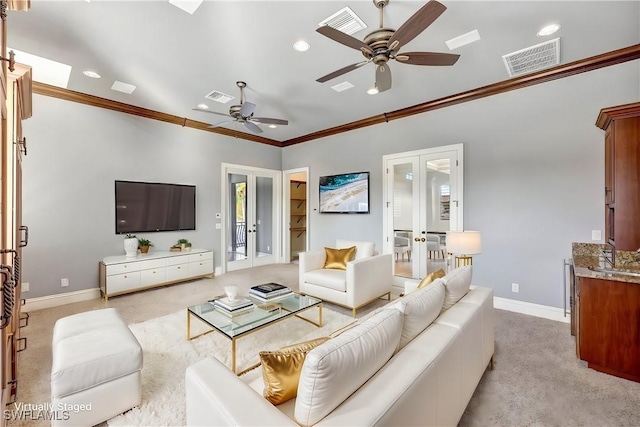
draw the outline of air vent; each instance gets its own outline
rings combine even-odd
[[[205,98],[221,103],[225,104],[234,99],[234,97],[230,95],[225,94],[221,92],[215,90],[205,96]]]
[[[335,85],[331,87],[334,91],[339,92],[341,92],[349,89],[354,87],[354,85],[347,81],[340,83]]]
[[[347,34],[351,35],[363,29],[367,28],[367,26],[349,7],[345,7],[319,23],[319,26],[327,25]]]
[[[508,54],[502,57],[508,72],[509,76],[514,77],[555,66],[560,63],[560,47],[559,43],[560,39],[556,38],[547,42],[542,43]]]

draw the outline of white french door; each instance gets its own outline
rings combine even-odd
[[[453,145],[384,156],[384,163],[386,175],[385,190],[386,208],[384,218],[386,253],[395,253],[395,274],[415,278],[424,277],[433,265],[442,265],[446,262],[443,255],[446,245],[446,230],[462,230],[462,196],[463,172],[462,161],[463,149],[462,144]],[[434,251],[434,243],[428,243],[428,238],[434,238],[437,237],[435,245],[439,250]],[[409,245],[408,249],[401,250],[405,245]]]
[[[222,245],[224,256],[223,271],[230,271],[279,262],[280,232],[279,224],[280,212],[281,172],[279,171],[227,164],[223,164],[222,171],[223,224]]]

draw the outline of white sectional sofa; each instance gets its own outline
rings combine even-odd
[[[191,426],[202,425],[230,426],[271,425],[342,425],[357,426],[390,425],[398,426],[457,425],[480,379],[493,359],[494,335],[493,290],[485,287],[473,287],[465,294],[452,286],[462,279],[470,281],[471,271],[469,266],[458,269],[424,288],[416,290],[363,318],[354,326],[310,351],[304,360],[296,398],[275,406],[262,397],[262,377],[248,384],[214,358],[207,358],[189,367],[186,373],[187,424]]]

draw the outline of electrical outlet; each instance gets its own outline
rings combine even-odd
[[[594,241],[599,241],[602,239],[601,230],[592,230],[592,234],[591,239]]]
[[[519,284],[517,283],[512,283],[512,292],[517,293],[519,293]]]
[[[67,278],[62,278],[61,281],[61,287],[65,287],[69,286],[69,279]]]
[[[28,292],[30,287],[30,286],[29,282],[23,282],[22,285],[22,292]]]

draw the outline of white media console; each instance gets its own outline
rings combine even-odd
[[[155,251],[148,254],[141,254],[136,257],[114,256],[104,258],[99,264],[99,271],[100,289],[103,297],[107,299],[108,297],[155,287],[206,277],[213,278],[214,272],[213,251],[198,249],[193,249],[187,252]]]

